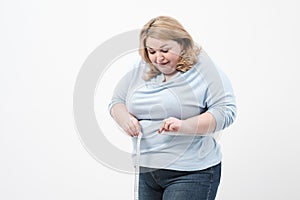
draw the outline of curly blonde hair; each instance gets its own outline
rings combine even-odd
[[[198,56],[202,48],[194,43],[192,38],[188,32],[184,28],[177,20],[171,17],[167,16],[159,16],[152,19],[147,23],[143,27],[140,33],[139,53],[143,60],[150,65],[150,70],[145,73],[144,79],[148,80],[154,77],[160,73],[158,69],[152,64],[149,58],[148,53],[146,46],[146,41],[148,37],[150,37],[161,40],[172,40],[177,42],[182,47],[182,51],[180,55],[180,59],[177,65],[177,71],[185,72],[192,68],[192,67],[198,60]]]

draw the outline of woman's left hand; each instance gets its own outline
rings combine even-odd
[[[182,125],[182,120],[172,117],[168,117],[170,118],[165,119],[162,124],[159,130],[158,129],[158,133],[162,133],[164,131],[179,132],[180,129]]]

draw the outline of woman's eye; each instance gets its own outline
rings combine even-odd
[[[155,53],[155,51],[149,50],[148,49],[148,53],[153,54]]]
[[[147,50],[149,54],[155,54],[157,52],[149,49]],[[169,51],[169,49],[165,49],[167,50],[159,50],[163,53],[168,53]]]

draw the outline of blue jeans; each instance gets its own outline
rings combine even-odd
[[[139,200],[214,200],[217,192],[220,181],[221,175],[221,162],[220,164],[213,166],[203,170],[195,171],[178,171],[162,169],[151,169],[143,167],[140,168],[139,187]]]

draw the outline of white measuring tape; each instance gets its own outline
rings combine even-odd
[[[135,181],[134,185],[135,183],[134,192],[134,200],[138,200],[139,198],[139,181],[140,165],[140,144],[142,136],[142,133],[140,132],[137,138],[136,153],[135,171]]]
[[[134,200],[138,200],[139,198],[139,182],[140,164],[140,145],[141,139],[143,135],[141,131],[137,137],[136,152],[135,168],[135,172],[134,193]],[[202,135],[188,134],[180,134],[172,132],[164,132],[164,130],[161,134],[165,135],[188,136],[200,136]]]
[[[137,137],[136,150],[135,171],[135,175],[134,190],[134,200],[138,200],[139,198],[139,182],[140,166],[140,147],[141,139],[143,135],[141,131]],[[160,134],[171,135],[180,135],[177,133],[171,134],[167,132],[163,132]],[[193,135],[194,137],[194,134]]]

